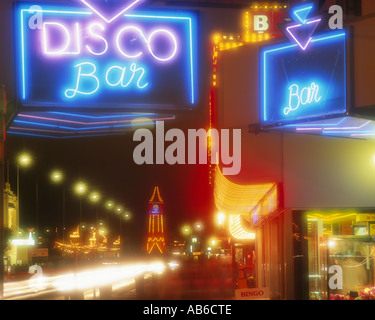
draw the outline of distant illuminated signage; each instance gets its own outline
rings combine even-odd
[[[89,1],[82,1],[87,6],[75,7],[60,5],[34,5],[27,3],[18,4],[16,11],[17,32],[16,36],[19,83],[19,97],[22,107],[45,107],[54,109],[64,107],[81,109],[88,108],[113,108],[142,110],[163,109],[190,109],[196,105],[198,100],[197,65],[196,18],[194,13],[183,11],[159,11],[145,12],[129,10],[139,1],[127,1],[128,5],[113,17],[107,17]],[[34,27],[30,27],[30,21],[36,20],[36,15],[40,15],[42,21]]]
[[[15,239],[11,240],[12,245],[15,246],[34,246],[35,244],[35,242],[32,238],[31,240],[27,239]]]
[[[334,115],[344,115],[347,111],[346,92],[347,86],[346,81],[346,33],[341,30],[322,35],[317,35],[308,40],[309,44],[307,49],[303,51],[298,43],[283,43],[266,47],[261,50],[260,64],[261,84],[261,105],[260,112],[262,125],[279,125],[298,122],[302,120],[319,118]]]
[[[35,245],[35,241],[32,237],[32,233],[30,232],[29,231],[29,235],[28,239],[12,239],[11,241],[11,245],[14,246],[33,246]]]

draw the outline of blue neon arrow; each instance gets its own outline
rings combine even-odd
[[[306,24],[307,18],[313,8],[313,5],[309,5],[309,6],[297,9],[293,11],[293,13],[298,20],[303,24]]]

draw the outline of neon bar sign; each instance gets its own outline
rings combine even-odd
[[[319,85],[316,84],[311,82],[311,86],[305,87],[301,90],[297,84],[293,84],[293,85],[289,87],[289,106],[284,109],[284,114],[287,115],[292,112],[298,110],[301,105],[306,106],[304,105],[311,106],[312,104],[316,104],[320,102],[322,97],[319,93]]]
[[[346,32],[341,30],[313,36],[309,42],[308,50],[302,50],[299,44],[283,43],[266,47],[261,50],[260,61],[261,80],[260,84],[261,92],[260,118],[262,125],[279,125],[297,123],[309,119],[317,119],[328,116],[344,115],[347,111],[346,82]]]
[[[164,109],[192,109],[197,103],[197,70],[196,21],[195,14],[190,12],[162,12],[158,11],[150,12],[127,11],[107,21],[99,18],[97,12],[85,8],[69,7],[58,5],[44,5],[39,9],[29,3],[17,4],[16,14],[18,29],[16,34],[18,53],[19,95],[22,106],[29,107],[65,108],[70,107],[80,109],[90,108],[103,109],[110,108],[143,110]],[[42,22],[35,28],[30,28],[30,21],[35,20],[36,15],[42,16]]]

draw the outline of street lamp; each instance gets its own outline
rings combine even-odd
[[[123,213],[124,210],[122,206],[121,205],[117,205],[119,206],[116,206],[115,210],[116,214],[121,215],[119,214]]]
[[[121,246],[122,252],[124,252],[126,243],[130,243],[126,240],[126,238],[128,235],[128,233],[126,231],[124,235],[123,232],[122,227],[123,219],[125,222],[129,222],[131,220],[132,216],[131,212],[129,210],[125,209],[124,208],[124,212],[121,214],[120,215],[120,232]]]
[[[184,225],[181,229],[182,234],[185,236],[189,236],[190,235],[191,237],[191,227],[188,225]]]
[[[203,229],[203,224],[200,222],[196,222],[195,225],[195,229],[197,232],[201,232]]]
[[[81,181],[78,181],[74,186],[74,191],[79,198],[80,202],[80,225],[82,222],[82,197],[87,191],[87,187],[85,183]]]
[[[98,203],[100,201],[101,197],[100,193],[99,193],[95,191],[91,193],[90,194],[89,198],[92,203]]]
[[[192,234],[192,230],[190,226],[188,225],[183,225],[181,229],[181,233],[184,234],[182,235],[188,239],[186,243],[188,246],[191,240]],[[189,251],[186,247],[185,245],[185,250],[188,250]],[[191,248],[190,251],[192,251]]]
[[[24,152],[20,154],[17,159],[17,163],[19,167],[29,167],[32,163],[32,158],[30,154],[26,152]]]
[[[126,221],[129,221],[131,218],[131,213],[129,211],[125,211],[125,214],[124,212],[123,216]]]
[[[90,193],[89,197],[90,201],[94,204],[96,204],[100,201],[101,197],[100,193],[95,191],[91,193]],[[96,208],[96,219],[98,225],[98,211],[99,209],[97,205]]]
[[[107,200],[105,203],[105,207],[107,210],[107,215],[106,213],[107,219],[107,226],[109,222],[108,219],[109,215],[108,212],[114,209],[115,205],[113,201],[111,200]]]
[[[59,184],[63,181],[64,177],[62,172],[59,170],[53,170],[50,175],[50,178],[53,183]]]
[[[218,226],[223,226],[225,221],[226,217],[225,213],[221,212],[220,211],[217,215],[217,219],[216,221]]]
[[[17,203],[18,217],[20,213],[20,186],[19,169],[22,168],[27,168],[31,166],[32,162],[32,158],[30,154],[26,152],[22,152],[17,158]]]
[[[62,171],[58,170],[53,170],[50,174],[50,179],[52,182],[53,183],[58,185],[62,183],[64,179],[64,175],[63,175]],[[62,193],[62,203],[63,209],[62,207],[63,222],[62,233],[63,239],[63,243],[65,243],[65,200],[65,188],[63,188]]]
[[[106,200],[105,207],[109,210],[113,210],[115,205],[113,201],[112,200],[108,200],[107,202]]]
[[[195,231],[195,242],[196,250],[200,250],[201,249],[201,245],[203,230],[203,224],[199,221],[197,222],[196,222],[194,227]]]
[[[85,183],[81,181],[80,181],[76,183],[74,187],[74,190],[77,195],[82,196],[87,192],[87,187]]]
[[[119,231],[120,235],[120,239],[122,239],[122,222],[124,209],[123,206],[119,205],[117,205],[115,209],[115,213],[119,216],[120,229]]]

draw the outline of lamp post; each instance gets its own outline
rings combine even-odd
[[[190,226],[191,225],[184,225],[181,229],[181,233],[191,241],[192,234],[192,230]],[[191,251],[189,247],[188,249],[187,252]],[[188,246],[190,242],[188,240]]]
[[[20,173],[19,175],[20,168],[27,168],[31,166],[32,162],[32,158],[30,154],[26,152],[22,152],[17,158],[17,202],[18,218],[19,220],[20,208]],[[38,228],[38,217],[35,218],[37,218],[36,225],[37,223],[36,228]]]
[[[108,200],[107,202],[106,200],[105,207],[107,212],[106,217],[107,215],[107,227],[109,222],[108,219],[108,213],[112,210],[114,209],[115,205],[113,201],[112,200]]]
[[[114,206],[114,202],[112,200],[108,200],[105,204],[106,208],[110,210],[113,210],[115,205]]]
[[[122,229],[122,222],[121,224],[122,219],[122,215],[124,211],[124,210],[123,206],[119,205],[117,205],[115,209],[115,212],[118,216],[119,214],[120,220],[120,235],[121,237]]]
[[[219,250],[220,248],[220,242],[217,238],[213,237],[210,239],[209,239],[208,243],[208,247],[211,248],[212,253],[216,253],[218,248]]]
[[[119,224],[120,230],[119,228],[120,245],[120,252],[122,252],[123,246],[122,227],[122,222],[124,209],[122,205],[117,205],[115,209],[115,213],[119,216]]]
[[[191,225],[184,225],[181,230],[182,234],[185,236],[190,236],[191,238],[192,234],[192,230],[190,226]]]
[[[196,244],[196,250],[201,250],[202,233],[203,229],[203,224],[200,222],[196,222],[194,226],[195,232],[197,237]]]
[[[122,220],[126,221],[124,222],[128,222],[132,219],[132,215],[130,211],[127,210],[126,209],[122,215]],[[129,243],[129,232],[126,232],[125,230],[125,234],[123,238],[123,244],[122,249],[124,254],[125,252],[125,244],[128,243]],[[130,247],[128,244],[128,248],[130,249]],[[122,222],[121,220],[120,224],[120,226]],[[126,229],[128,228],[126,227],[125,227]]]
[[[87,187],[85,183],[81,181],[80,181],[76,183],[74,187],[74,191],[79,198],[80,202],[80,220],[79,224],[81,225],[82,221],[82,199],[83,195],[85,195],[87,191]]]
[[[18,156],[17,161],[18,165],[22,167],[27,167],[31,165],[32,161],[32,159],[29,153],[25,152],[23,152]]]
[[[184,225],[181,230],[182,234],[186,236],[190,235],[191,237],[191,227],[188,225]]]
[[[51,181],[58,184],[62,182],[64,178],[63,173],[59,170],[53,170],[50,175],[50,177]]]
[[[31,156],[28,153],[24,152],[20,154],[17,159],[17,191],[18,203],[19,201],[19,171],[20,167],[22,168],[26,168],[30,166],[32,164],[32,160]]]
[[[100,192],[94,191],[90,193],[89,198],[90,202],[94,204],[96,207],[96,230],[95,228],[96,240],[94,250],[94,259],[95,265],[97,262],[97,254],[98,248],[99,232],[99,228],[98,209],[98,204],[101,198]],[[96,288],[94,288],[94,299],[96,299]]]
[[[53,170],[50,175],[50,179],[53,183],[58,185],[62,183],[64,179],[64,175],[63,175],[62,171],[58,170]],[[62,218],[63,225],[62,229],[63,243],[65,243],[65,200],[65,188],[63,188],[62,193]]]
[[[128,211],[126,211],[123,216],[123,217],[125,221],[129,221],[131,218],[131,213]]]
[[[90,192],[89,198],[90,202],[96,205],[96,224],[98,227],[98,211],[99,209],[97,204],[98,204],[101,198],[101,196],[99,192],[95,191],[91,193]]]
[[[217,212],[216,221],[216,222],[219,227],[223,227],[225,222],[226,217],[225,213],[221,212],[219,212],[218,214]]]

